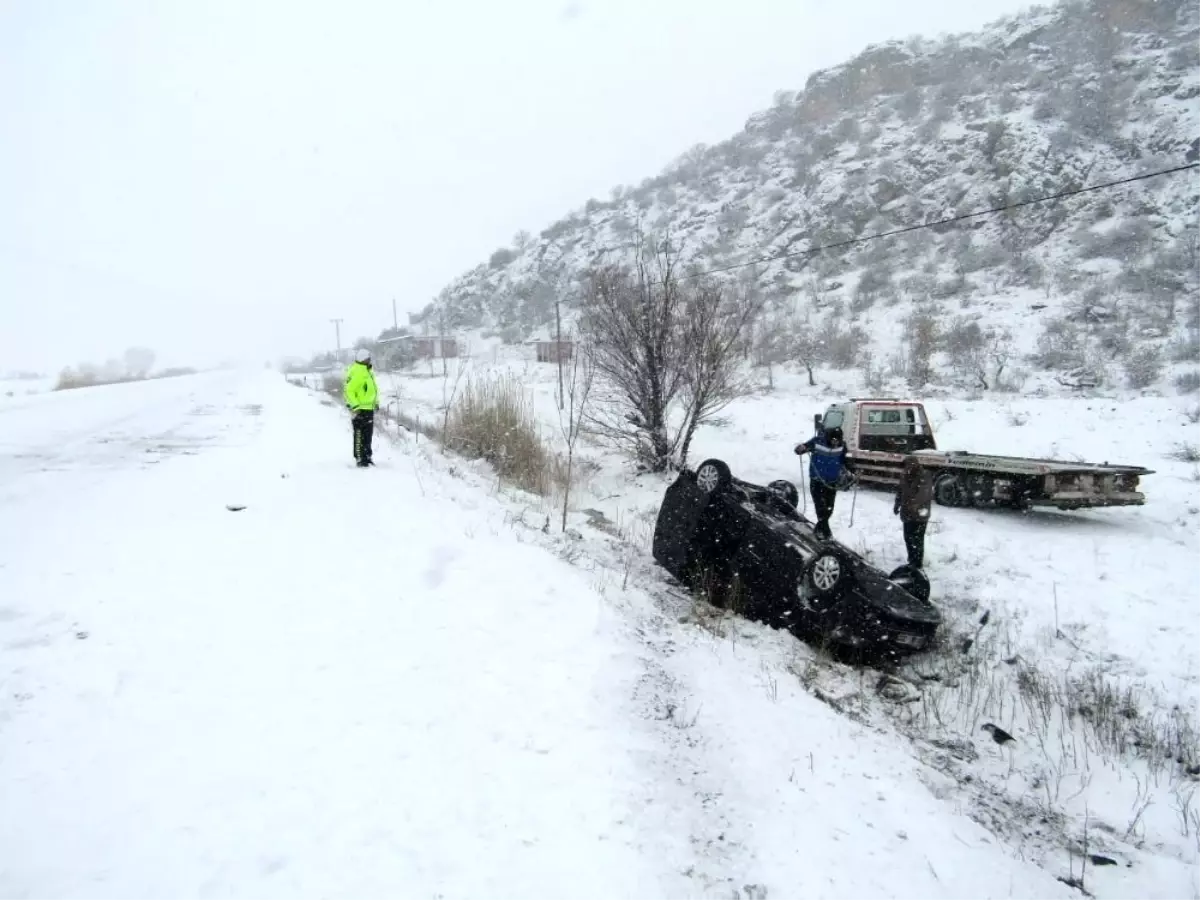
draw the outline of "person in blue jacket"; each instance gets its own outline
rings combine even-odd
[[[853,466],[848,458],[841,428],[833,427],[796,446],[794,452],[798,455],[810,454],[810,491],[817,516],[817,523],[814,531],[817,536],[828,539],[832,536],[829,524],[836,502],[837,486],[841,480],[844,472],[853,472]]]

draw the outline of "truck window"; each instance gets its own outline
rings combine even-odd
[[[932,447],[933,441],[925,420],[915,406],[900,406],[876,407],[864,406],[862,412],[858,450],[904,454]]]
[[[844,419],[844,412],[840,409],[829,409],[825,415],[823,422],[823,428],[826,430],[843,427]]]

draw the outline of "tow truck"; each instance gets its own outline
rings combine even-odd
[[[892,398],[856,398],[830,405],[824,413],[813,415],[817,433],[836,427],[842,428],[848,456],[854,464],[858,480],[865,485],[892,487],[898,484],[905,458],[912,455],[934,472],[934,497],[938,504],[951,507],[981,507],[998,506],[1014,508],[1049,507],[1065,510],[1145,504],[1145,495],[1139,489],[1139,479],[1154,472],[1140,466],[1065,462],[1057,460],[993,455],[938,449],[931,423],[921,402]]]

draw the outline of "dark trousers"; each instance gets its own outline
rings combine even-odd
[[[837,492],[835,488],[813,478],[810,483],[810,492],[812,497],[817,518],[817,522],[814,532],[817,536],[824,538],[831,538],[831,531],[828,523],[834,510]]]
[[[374,412],[370,410],[360,410],[352,412],[353,449],[356,462],[361,466],[369,465],[372,460],[372,443],[374,419]]]
[[[904,522],[903,527],[904,540],[910,565],[919,569],[923,568],[924,552],[924,540],[928,522],[922,521]]]

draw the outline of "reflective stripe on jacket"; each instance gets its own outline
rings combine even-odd
[[[839,481],[843,471],[847,466],[845,446],[834,448],[827,446],[817,438],[813,438],[803,443],[810,453],[810,464],[809,473],[811,479],[830,485],[836,485]]]

